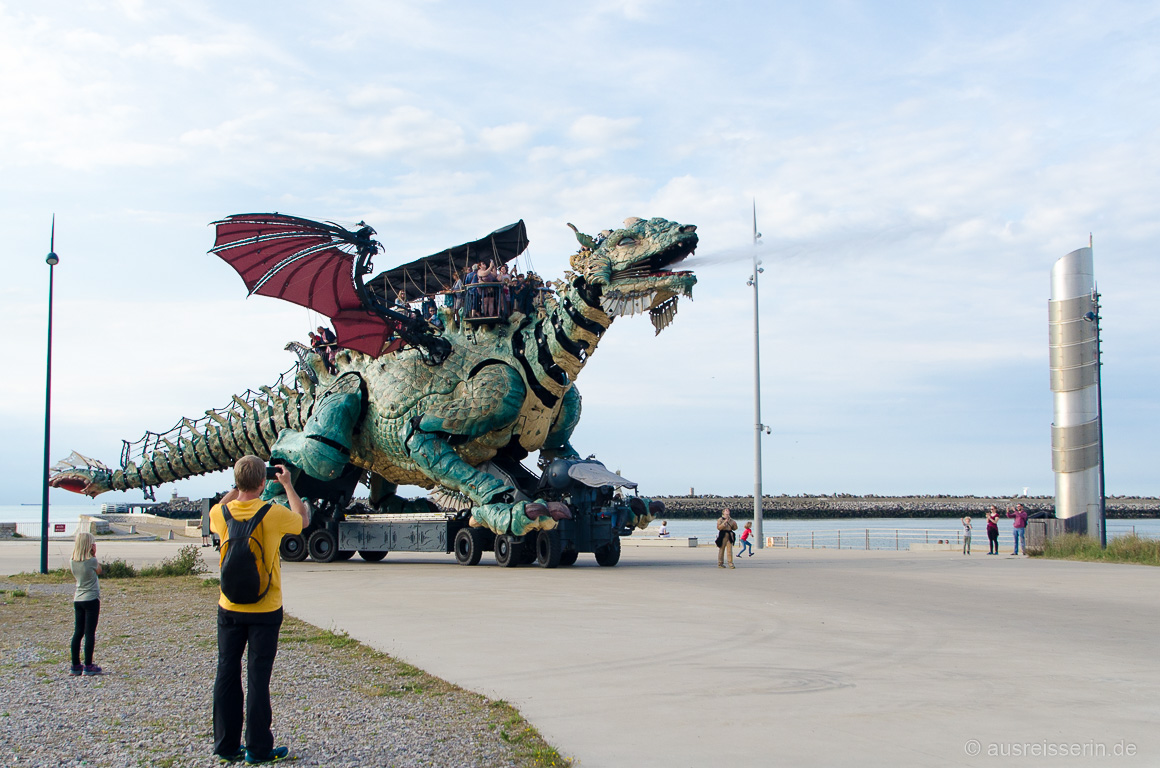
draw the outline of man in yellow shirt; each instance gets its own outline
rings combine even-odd
[[[293,487],[288,469],[279,465],[276,478],[284,489],[290,509],[273,503],[252,535],[261,544],[264,563],[259,565],[269,574],[269,590],[256,603],[236,604],[220,594],[218,604],[218,664],[213,694],[214,753],[226,761],[254,763],[272,762],[288,756],[287,747],[274,747],[269,686],[283,616],[279,548],[284,535],[300,533],[309,523],[309,511]],[[221,506],[227,504],[231,518],[241,521],[249,520],[267,503],[260,498],[266,482],[266,463],[257,456],[247,455],[238,460],[234,467],[235,487],[210,512],[211,527],[224,545],[230,536]],[[247,689],[244,696],[241,683],[241,659],[248,643],[249,649],[247,664]],[[243,700],[246,746],[242,748]]]

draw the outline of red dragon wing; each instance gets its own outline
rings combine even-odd
[[[354,279],[355,261],[360,249],[377,249],[381,246],[369,238],[373,231],[368,227],[353,232],[337,225],[274,213],[233,215],[216,222],[216,241],[210,252],[219,256],[239,273],[250,293],[279,298],[314,310],[332,320],[338,344],[374,356],[382,353],[384,343],[397,328],[394,322],[366,308],[360,298]]]

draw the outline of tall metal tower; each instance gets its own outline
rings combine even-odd
[[[1067,529],[1084,533],[1106,544],[1104,520],[1103,448],[1099,296],[1094,279],[1093,252],[1090,245],[1068,253],[1056,262],[1051,271],[1051,299],[1049,303],[1049,339],[1050,379],[1054,402],[1054,417],[1052,427],[1052,463],[1055,476],[1055,497],[1056,517],[1068,521]]]

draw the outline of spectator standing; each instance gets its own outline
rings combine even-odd
[[[236,604],[220,593],[218,604],[218,665],[213,691],[213,715],[214,753],[225,761],[255,763],[271,762],[287,757],[288,748],[274,746],[269,688],[283,615],[279,548],[284,535],[300,533],[309,522],[309,511],[293,487],[289,470],[279,465],[275,478],[285,493],[290,508],[272,503],[252,535],[260,543],[263,562],[257,564],[269,575],[268,590],[256,603]],[[211,526],[221,540],[223,559],[226,554],[229,532],[222,508],[228,509],[232,519],[242,522],[254,517],[265,504],[261,497],[266,479],[266,465],[258,456],[248,455],[239,459],[234,466],[235,487],[211,511]],[[247,648],[247,685],[244,696],[241,681],[241,659]],[[245,726],[245,748],[242,744],[243,722]]]
[[[1013,555],[1019,555],[1022,547],[1022,554],[1026,555],[1026,548],[1025,533],[1028,514],[1025,510],[1023,505],[1019,502],[1013,512],[1009,507],[1006,511],[1006,516],[1013,519],[1014,548]]]
[[[715,542],[718,547],[718,567],[724,568],[726,558],[729,568],[735,568],[733,557],[733,547],[736,537],[737,523],[732,517],[729,509],[725,508],[717,522],[718,535]]]
[[[963,547],[963,555],[970,555],[972,527],[972,519],[968,516],[964,516],[962,519],[962,525],[964,526]]]
[[[992,505],[986,515],[986,529],[989,542],[989,550],[988,555],[999,555],[998,545],[999,529],[998,523],[999,521],[999,515],[996,507]]]
[[[102,573],[102,568],[96,557],[95,539],[91,531],[83,530],[76,533],[70,566],[77,584],[74,596],[74,632],[70,643],[71,659],[70,676],[93,676],[102,674],[101,668],[94,663],[95,631],[99,620],[100,604],[100,592],[99,577]],[[84,640],[84,665],[80,659],[80,649],[82,636]]]
[[[471,264],[463,278],[463,282],[466,290],[466,317],[474,317],[478,316],[479,306],[478,290],[476,286],[478,282],[478,271],[482,268],[482,264],[478,263]]]

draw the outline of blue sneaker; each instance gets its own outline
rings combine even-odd
[[[102,668],[94,664],[89,664],[84,666],[83,671],[84,676],[97,676],[103,674]]]
[[[225,755],[218,755],[222,763],[237,763],[245,760],[247,752],[244,747],[239,747],[236,753]]]
[[[288,747],[276,747],[269,752],[265,757],[259,757],[249,750],[246,750],[245,761],[248,764],[260,764],[277,762],[287,758],[288,754]]]
[[[83,674],[84,668],[81,664],[76,664],[70,666],[70,676],[80,676]]]

